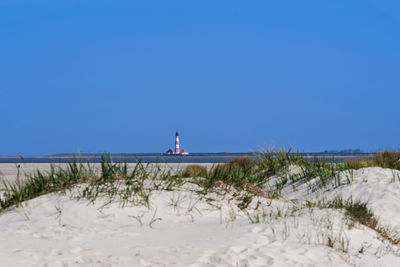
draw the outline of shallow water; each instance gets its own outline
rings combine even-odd
[[[168,155],[146,156],[111,156],[113,162],[120,162],[135,163],[139,161],[145,163],[220,163],[227,162],[233,159],[246,155],[247,154],[238,154],[234,155],[187,155],[183,156],[175,155]],[[56,157],[53,156],[49,157],[26,157],[22,158],[18,157],[0,157],[0,163],[65,163],[70,162],[74,160],[73,156],[68,156]],[[84,156],[82,157],[77,157],[76,160],[83,162],[99,163],[101,160],[101,156]],[[331,159],[337,162],[343,162],[346,160],[353,158],[360,158],[360,156],[337,156],[333,157],[326,157],[327,159]]]

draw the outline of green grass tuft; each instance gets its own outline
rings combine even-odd
[[[207,168],[203,166],[199,165],[188,165],[183,172],[182,176],[185,177],[206,177],[207,175]]]
[[[368,167],[376,167],[389,168],[393,169],[400,170],[400,152],[398,152],[386,150],[382,152],[378,153],[375,154],[371,157],[360,159],[354,159],[346,161],[348,168],[355,169],[363,168]]]
[[[357,201],[355,202],[350,202],[345,205],[345,215],[347,216],[352,220],[359,223],[371,228],[372,229],[376,229],[378,224],[378,222],[373,213],[367,206],[367,202]]]

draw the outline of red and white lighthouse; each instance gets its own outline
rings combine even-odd
[[[180,133],[176,132],[175,148],[175,154],[180,154],[179,141],[179,134]]]
[[[187,155],[190,153],[185,149],[180,150],[179,134],[180,133],[176,132],[175,141],[175,150],[170,149],[163,154],[170,155]]]

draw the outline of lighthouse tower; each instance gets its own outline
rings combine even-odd
[[[176,132],[175,148],[175,154],[180,154],[179,141],[179,134],[180,133]]]
[[[189,155],[189,152],[185,149],[180,150],[179,138],[179,134],[180,133],[176,132],[175,141],[175,150],[170,149],[163,154],[170,155]]]

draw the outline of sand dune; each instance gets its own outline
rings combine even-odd
[[[224,196],[210,193],[211,202],[195,193],[197,185],[187,184],[173,191],[152,191],[149,206],[122,206],[118,200],[108,204],[107,198],[100,198],[93,203],[77,198],[78,188],[64,194],[58,193],[45,195],[26,202],[23,207],[12,208],[0,216],[0,266],[400,266],[399,247],[384,240],[373,230],[361,225],[349,226],[342,210],[310,208],[295,206],[290,199],[308,200],[340,196],[368,200],[371,208],[384,223],[399,231],[400,223],[400,187],[400,182],[395,178],[400,172],[379,168],[368,168],[354,171],[353,183],[322,193],[309,194],[306,187],[294,191],[290,187],[284,188],[284,197],[280,199],[254,198],[247,209],[240,209],[234,191]],[[335,241],[331,247],[326,242],[330,239]]]

